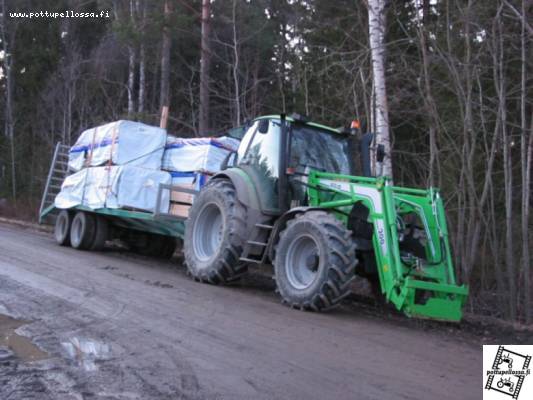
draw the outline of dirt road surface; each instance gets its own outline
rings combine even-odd
[[[218,287],[194,282],[186,276],[185,268],[176,262],[163,262],[111,250],[98,253],[83,252],[57,246],[51,235],[0,224],[0,334],[5,343],[0,342],[0,398],[5,400],[48,399],[340,399],[481,399],[482,350],[477,342],[447,333],[447,329],[429,331],[358,311],[357,307],[342,307],[332,312],[320,314],[295,311],[281,305],[270,284],[252,281],[231,287]]]

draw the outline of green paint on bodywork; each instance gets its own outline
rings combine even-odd
[[[245,184],[246,188],[248,192],[248,201],[250,202],[249,206],[254,209],[261,209],[261,206],[258,194],[257,195],[256,187],[248,174],[240,168],[231,168],[227,170],[229,171],[224,171],[224,173],[228,172],[237,174],[242,178]]]
[[[55,208],[55,206],[56,205],[52,204],[51,205],[44,209],[40,215],[39,218],[40,224],[42,220],[43,222],[44,220],[44,218],[50,214]]]
[[[452,321],[459,321],[462,316],[462,309],[468,294],[468,287],[456,285],[443,203],[437,189],[433,188],[426,190],[396,187],[391,185],[389,179],[360,177],[311,171],[308,180],[308,193],[311,206],[329,209],[344,223],[348,224],[348,216],[353,205],[359,202],[369,210],[368,222],[373,225],[373,246],[381,290],[387,300],[391,302],[406,315]],[[414,215],[421,222],[426,241],[424,258],[402,255],[400,248],[399,225],[403,217]]]

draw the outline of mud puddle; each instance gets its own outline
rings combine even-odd
[[[29,323],[29,321],[15,319],[6,315],[0,314],[0,355],[8,356],[10,351],[18,358],[24,362],[37,361],[49,358],[48,354],[40,349],[28,338],[20,335],[14,331],[21,326]],[[7,347],[8,351],[2,351],[2,347]]]
[[[78,365],[88,371],[95,371],[98,369],[97,364],[100,361],[110,359],[110,345],[96,341],[88,338],[72,337],[67,342],[62,342],[62,346],[70,359],[75,360]]]

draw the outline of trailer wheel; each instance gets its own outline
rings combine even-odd
[[[95,232],[94,239],[89,249],[95,251],[101,251],[104,247],[106,242],[109,238],[109,227],[108,220],[102,216],[96,215],[94,219],[95,219]]]
[[[246,233],[246,208],[237,200],[234,186],[228,180],[216,180],[204,187],[196,197],[189,214],[189,218],[186,224],[184,247],[184,254],[189,273],[197,280],[214,284],[224,283],[236,279],[247,271],[247,266],[239,261],[244,246]]]
[[[332,215],[322,211],[311,211],[298,215],[288,223],[287,227],[281,234],[276,250],[274,263],[277,288],[282,297],[283,302],[296,309],[318,311],[330,308],[340,303],[343,298],[350,293],[350,284],[355,278],[355,269],[357,262],[355,254],[355,246],[350,232]]]
[[[62,210],[58,215],[55,222],[54,231],[54,235],[57,243],[62,246],[70,246],[70,235],[72,220],[72,213],[66,210]]]
[[[88,250],[93,243],[95,235],[96,227],[95,220],[94,216],[88,213],[81,211],[76,213],[73,219],[70,234],[70,239],[72,247],[81,250]]]

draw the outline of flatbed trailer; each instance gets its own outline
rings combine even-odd
[[[176,217],[164,216],[154,213],[130,210],[105,208],[94,209],[84,206],[76,206],[65,210],[73,211],[81,211],[105,217],[116,226],[121,228],[167,236],[183,239],[185,227],[184,223],[185,219]],[[49,215],[60,210],[54,206],[46,210],[41,216],[45,218]]]
[[[83,205],[79,205],[66,209],[60,209],[55,206],[54,200],[61,188],[61,184],[68,172],[68,147],[58,143],[55,149],[42,200],[39,215],[39,223],[49,222],[55,225],[55,220],[60,214],[64,210],[73,216],[77,213],[84,213],[96,219],[105,219],[106,225],[106,240],[119,238],[131,243],[136,241],[135,236],[142,242],[148,243],[151,237],[145,235],[155,235],[183,240],[185,229],[185,217],[159,212],[162,195],[164,191],[189,193],[195,195],[197,191],[190,189],[164,184],[159,185],[156,204],[153,212],[138,210],[107,208],[93,209]],[[140,243],[132,247],[138,248]],[[145,234],[144,238],[138,235]],[[89,245],[87,249],[94,247]]]

